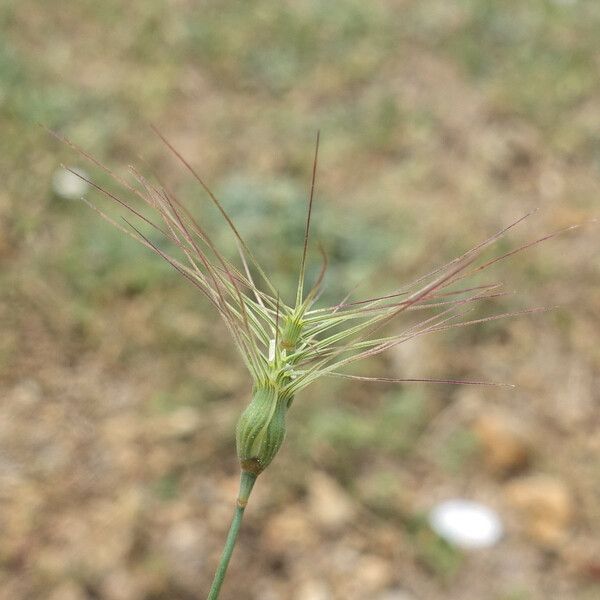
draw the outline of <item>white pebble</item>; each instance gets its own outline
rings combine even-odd
[[[57,196],[69,200],[77,200],[81,198],[89,188],[89,184],[81,178],[82,177],[88,178],[87,174],[82,169],[72,168],[73,173],[65,168],[59,168],[54,174],[52,184],[53,189]]]
[[[477,502],[461,499],[452,499],[443,502],[434,507],[429,514],[429,523],[433,530],[448,542],[460,548],[471,549],[490,547],[496,544],[503,535],[503,527],[499,515],[488,507]]]

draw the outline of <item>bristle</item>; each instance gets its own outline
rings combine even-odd
[[[316,322],[329,319],[330,315],[338,313],[342,308],[341,316],[353,315],[354,314],[359,316],[365,314],[384,310],[402,305],[404,302],[385,304],[375,304],[388,298],[389,299],[407,295],[407,291],[402,293],[390,294],[382,296],[365,301],[344,304],[340,304],[330,307],[309,311],[308,314],[307,322]],[[498,282],[495,283],[485,284],[437,294],[433,292],[427,299],[435,299],[458,295],[473,291],[488,290],[498,289],[502,284]],[[361,306],[366,303],[372,304],[376,306],[365,307]]]
[[[133,208],[133,207],[105,188],[97,184],[80,173],[68,167],[63,167],[69,172],[76,176],[101,193],[114,201],[155,229],[167,238],[168,234],[157,225]]]
[[[151,125],[152,129],[179,161],[183,164],[205,191],[213,203],[217,208],[227,223],[229,227],[245,252],[247,253],[263,279],[274,295],[276,291],[266,274],[240,234],[233,222],[231,218],[215,195],[196,171],[191,165],[177,150],[155,126]]]
[[[305,308],[315,301],[317,294],[321,288],[321,286],[328,268],[328,258],[326,253],[324,249],[319,242],[318,247],[322,257],[322,266],[316,281],[311,289],[307,295],[303,305]]]
[[[526,214],[454,259],[390,293],[348,302],[358,284],[336,305],[312,310],[322,290],[329,259],[319,244],[322,260],[320,272],[308,293],[304,295],[308,248],[315,195],[320,136],[317,131],[296,298],[294,306],[281,302],[279,294],[246,244],[226,210],[192,166],[154,126],[155,132],[170,151],[202,187],[225,220],[235,239],[241,263],[239,267],[223,255],[209,235],[192,214],[162,182],[149,181],[133,167],[129,169],[136,183],[130,183],[66,138],[51,132],[93,164],[107,173],[128,192],[135,195],[163,221],[157,224],[125,200],[72,169],[67,169],[141,221],[160,233],[183,254],[180,260],[171,256],[148,238],[136,225],[123,218],[129,229],[122,226],[90,202],[84,199],[101,217],[157,254],[203,292],[222,317],[255,382],[272,381],[284,386],[280,392],[291,396],[323,375],[341,377],[353,380],[392,383],[418,382],[444,384],[510,386],[504,383],[451,379],[367,377],[341,373],[339,369],[357,361],[378,355],[402,343],[429,334],[547,310],[540,307],[474,318],[470,314],[479,303],[509,295],[500,283],[456,284],[486,270],[495,264],[576,227],[572,226],[549,234],[483,262],[480,258],[488,247],[535,212]],[[401,331],[391,334],[376,333],[407,311],[430,311],[428,316],[404,327]],[[298,328],[297,341],[284,352],[279,351],[282,318],[291,318]],[[268,289],[264,292],[256,284],[252,275],[254,268]]]
[[[305,276],[306,259],[310,229],[313,204],[317,169],[320,137],[320,131],[317,131],[315,146],[315,150],[313,162],[311,182],[305,230],[302,256],[300,266],[299,280],[298,285],[296,301],[296,307],[298,307],[302,304],[304,280]]]
[[[412,289],[419,284],[444,271],[456,264],[474,255],[480,255],[482,251],[491,245],[503,236],[509,231],[530,217],[538,211],[537,208],[522,216],[494,234],[476,245],[472,247],[461,255],[421,276],[387,296],[390,298],[399,295],[406,295]],[[379,300],[376,298],[372,300],[368,299],[357,302],[363,304]]]
[[[275,349],[277,350],[278,345],[279,341],[279,330],[280,308],[280,299],[278,295],[277,300],[277,304],[276,313],[274,337],[275,341]]]
[[[426,378],[398,378],[361,376],[334,372],[329,372],[325,375],[358,381],[393,383],[429,383],[440,384],[463,385],[485,386],[515,388],[514,384],[499,382],[465,380]]]
[[[478,272],[485,270],[494,264],[527,250],[543,242],[562,234],[581,227],[580,223],[574,225],[568,226],[527,243],[513,250],[492,259],[465,274],[461,279],[471,276]]]

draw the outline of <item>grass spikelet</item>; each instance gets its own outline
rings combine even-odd
[[[218,597],[233,550],[245,508],[256,479],[275,457],[284,440],[287,414],[298,392],[325,376],[361,381],[511,386],[503,383],[446,378],[442,379],[370,377],[346,372],[346,368],[361,360],[381,354],[398,345],[422,336],[494,320],[543,311],[544,306],[471,319],[467,316],[475,305],[507,295],[498,282],[475,285],[469,281],[495,264],[518,254],[564,231],[555,232],[488,260],[482,258],[485,251],[533,213],[526,214],[464,253],[412,282],[383,295],[352,300],[353,290],[339,303],[329,306],[318,306],[328,266],[327,256],[321,248],[322,268],[316,280],[306,293],[306,268],[310,245],[310,225],[316,193],[316,181],[320,135],[317,134],[296,294],[293,302],[286,302],[245,241],[228,213],[195,169],[157,129],[153,128],[168,149],[199,184],[221,215],[237,245],[240,261],[229,260],[219,249],[209,234],[169,189],[148,180],[134,168],[130,168],[133,184],[61,135],[53,134],[70,146],[94,166],[107,173],[122,190],[142,203],[143,209],[75,171],[71,171],[126,212],[119,223],[97,206],[85,200],[101,217],[161,257],[204,294],[223,320],[252,380],[252,399],[239,419],[236,429],[237,451],[241,469],[240,491],[230,532],[207,600],[214,600]],[[179,251],[173,256],[141,230],[148,225]],[[399,318],[407,312],[423,314],[417,322],[402,326]],[[148,210],[154,218],[145,215]]]

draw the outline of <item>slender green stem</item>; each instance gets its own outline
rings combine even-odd
[[[237,501],[233,519],[230,528],[220,560],[213,581],[207,600],[217,600],[220,592],[237,538],[241,524],[245,508],[257,476],[247,471],[242,471],[241,475],[239,495]]]

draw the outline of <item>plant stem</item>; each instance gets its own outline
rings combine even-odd
[[[207,600],[217,600],[224,580],[230,559],[233,552],[242,520],[245,508],[257,476],[247,471],[241,471],[240,488],[233,519],[229,531],[221,557],[213,581]]]

